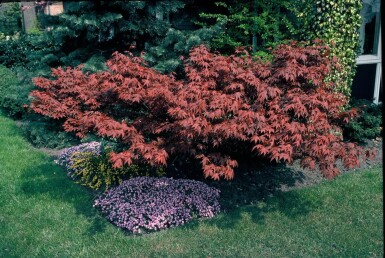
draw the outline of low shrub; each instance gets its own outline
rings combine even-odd
[[[82,185],[94,190],[100,190],[104,191],[113,186],[119,185],[124,179],[140,176],[163,176],[165,171],[161,168],[155,168],[144,165],[141,166],[137,165],[124,166],[119,168],[114,168],[112,163],[109,160],[109,155],[112,150],[110,147],[103,148],[101,144],[97,142],[89,142],[62,150],[56,162],[66,168],[68,174],[73,180]]]
[[[204,183],[197,181],[182,179],[177,180],[169,178],[138,177],[125,181],[117,187],[113,188],[102,194],[95,200],[94,205],[114,224],[119,227],[135,233],[149,232],[182,225],[194,218],[208,217],[212,217],[220,212],[219,197],[219,190],[209,187]]]
[[[27,65],[28,61],[27,55],[28,51],[30,51],[31,48],[28,40],[27,37],[20,37],[20,38],[12,40],[4,41],[0,41],[0,64],[5,66],[9,68],[14,67],[24,67]]]
[[[55,162],[60,165],[65,167],[67,171],[69,176],[71,176],[74,172],[74,168],[72,168],[74,163],[73,157],[77,154],[75,153],[92,153],[96,155],[100,155],[101,151],[101,144],[98,142],[87,142],[89,143],[84,143],[79,145],[63,149],[59,154]]]
[[[343,128],[344,138],[351,141],[363,142],[367,139],[373,139],[382,135],[382,104],[375,104],[367,100],[359,99],[361,100],[351,100],[351,106],[361,109],[361,115],[357,117],[350,121],[341,128]]]
[[[29,103],[28,96],[30,92],[34,87],[31,80],[29,83],[24,82],[18,78],[18,74],[10,69],[4,66],[0,65],[0,107],[4,109],[6,114],[15,117],[21,117],[26,109],[22,106]]]
[[[15,67],[11,69],[0,64],[0,108],[4,111],[3,113],[14,118],[21,119],[21,127],[25,138],[37,147],[58,148],[62,148],[77,144],[79,143],[79,139],[67,132],[64,132],[59,121],[33,113],[30,113],[26,106],[30,103],[29,94],[35,87],[32,82],[33,73],[22,67]]]
[[[64,148],[75,145],[80,143],[80,140],[73,134],[63,131],[60,125],[60,121],[34,114],[27,114],[23,117],[21,127],[23,135],[33,146],[40,148],[40,147],[53,148],[59,149]]]

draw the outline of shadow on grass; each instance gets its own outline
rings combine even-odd
[[[88,221],[92,222],[90,227],[87,230],[86,234],[91,235],[104,231],[107,224],[105,219],[99,215],[97,210],[92,207],[93,203],[94,195],[86,189],[70,180],[62,169],[52,161],[52,158],[46,157],[46,160],[38,166],[33,166],[22,172],[21,179],[22,184],[21,189],[24,194],[28,196],[46,195],[54,200],[65,203],[68,203],[75,208],[76,213],[86,217]]]
[[[276,212],[293,220],[297,220],[308,215],[312,211],[316,209],[322,205],[322,200],[316,199],[307,199],[306,197],[302,196],[296,192],[280,192],[263,202],[261,202],[255,205],[246,205],[230,211],[226,212],[225,216],[221,216],[205,222],[210,225],[214,225],[219,228],[226,229],[231,229],[244,219],[245,213],[250,215],[252,222],[258,224],[264,224],[265,222],[266,215]]]
[[[210,185],[221,190],[221,206],[226,215],[210,221],[209,224],[213,224],[221,228],[233,228],[238,221],[242,220],[242,214],[246,212],[250,214],[254,223],[261,224],[265,222],[265,214],[276,211],[290,218],[298,218],[304,216],[321,205],[322,200],[316,199],[310,199],[302,195],[296,191],[282,192],[281,186],[293,186],[298,182],[303,182],[306,176],[301,172],[282,165],[260,164],[256,166],[240,167],[236,174],[237,176],[232,181],[206,182]]]
[[[211,220],[206,220],[205,223],[212,224],[220,228],[233,228],[237,223],[243,219],[243,213],[249,213],[254,223],[261,224],[265,222],[265,214],[271,212],[278,211],[288,217],[295,218],[307,215],[310,211],[319,206],[319,200],[309,200],[300,195],[296,192],[280,192],[281,185],[293,186],[297,182],[303,182],[304,176],[301,172],[290,169],[282,165],[270,166],[272,165],[260,165],[257,167],[240,167],[236,174],[238,176],[231,181],[205,181],[211,186],[220,189],[221,193],[221,205],[225,215]],[[51,158],[47,157],[39,166],[31,167],[22,173],[22,189],[23,193],[30,196],[43,195],[47,195],[52,199],[71,204],[75,209],[77,213],[86,217],[92,224],[85,233],[91,236],[99,232],[104,231],[108,222],[92,207],[94,195],[86,189],[76,184],[68,178],[66,174],[58,165],[54,164]],[[186,226],[193,229],[199,225],[199,222],[195,221]]]

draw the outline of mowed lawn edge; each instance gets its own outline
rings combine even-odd
[[[0,115],[0,257],[383,257],[383,186],[382,166],[343,175],[332,181],[327,181],[313,187],[277,194],[263,202],[238,208],[232,212],[221,214],[215,218],[197,221],[184,226],[141,236],[130,235],[108,223],[92,206],[94,196],[84,188],[69,180],[65,172],[44,153],[33,148],[22,138],[19,130],[12,120]]]

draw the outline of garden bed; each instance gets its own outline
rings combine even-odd
[[[253,193],[248,197],[243,196],[242,201],[233,207],[239,206],[239,204],[249,204],[254,202],[249,198],[263,199],[267,196],[271,196],[276,191],[289,191],[294,189],[308,187],[317,184],[327,179],[324,178],[319,170],[313,170],[300,167],[300,161],[295,161],[292,165],[280,166],[266,164],[258,165],[250,169],[241,168],[239,171],[240,175],[236,176],[235,180],[229,181],[222,180],[220,182],[209,180],[205,182],[220,188],[232,188],[236,186],[237,189],[248,189],[246,192],[252,191]],[[342,175],[343,174],[361,169],[368,169],[378,165],[383,164],[383,138],[378,138],[376,139],[366,141],[364,147],[369,148],[374,148],[377,153],[373,160],[361,160],[360,166],[353,169],[349,169],[342,166],[341,162],[336,163]],[[45,148],[39,148],[39,150],[44,152],[54,159],[55,159],[60,152],[60,150]],[[250,193],[241,193],[241,195],[250,195]],[[276,173],[271,173],[271,169],[276,170]],[[254,194],[259,193],[257,196]]]

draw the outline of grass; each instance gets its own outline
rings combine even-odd
[[[277,192],[271,197],[261,200],[254,205],[241,206],[210,220],[195,221],[185,226],[142,236],[128,235],[104,220],[92,207],[92,197],[85,189],[69,180],[62,169],[53,163],[52,159],[30,146],[21,136],[13,121],[0,115],[0,257],[383,257],[384,240],[383,235],[383,204],[382,167],[357,172],[344,175],[331,182],[325,182],[313,187],[283,193]]]

